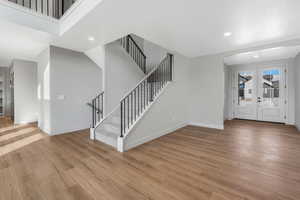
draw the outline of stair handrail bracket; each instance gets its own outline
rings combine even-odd
[[[167,83],[172,81],[173,71],[173,55],[168,53],[158,66],[156,67],[139,82],[136,87],[135,87],[122,98],[120,102],[121,124],[121,128],[120,137],[122,138],[127,135],[129,131],[139,119],[146,110],[151,104],[155,98],[159,95],[162,90],[167,84]]]

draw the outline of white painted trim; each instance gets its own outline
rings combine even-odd
[[[229,86],[229,87],[231,91],[232,98],[236,103],[237,101],[237,94],[238,88],[234,86],[237,81],[235,77],[237,76],[237,73],[247,71],[255,71],[255,72],[257,76],[260,69],[268,68],[272,69],[273,68],[280,68],[282,71],[281,77],[287,87],[283,88],[283,92],[284,96],[283,102],[284,102],[286,99],[287,103],[283,103],[284,110],[284,115],[287,117],[281,122],[286,124],[293,123],[293,122],[288,121],[290,120],[289,105],[290,101],[289,100],[289,71],[290,69],[288,67],[290,58],[286,58],[288,59],[284,59],[269,61],[260,62],[256,63],[250,63],[238,65],[232,65],[230,66],[229,71],[231,75],[231,86]],[[229,113],[231,113],[234,119],[235,117],[236,119],[237,114],[235,102],[234,104],[232,100]],[[257,118],[253,119],[249,118],[239,118],[242,119],[247,119],[260,121]],[[285,73],[285,70],[287,70],[287,73]],[[258,78],[258,76],[256,78],[258,82]]]
[[[286,124],[285,122],[285,125],[296,126],[297,127],[295,123],[291,123],[287,122]]]
[[[77,0],[70,6],[72,7],[68,8],[66,12],[61,16],[60,20],[63,21],[76,10],[79,5],[84,1],[86,0]]]
[[[64,14],[60,19],[57,19],[52,16],[48,16],[34,10],[15,3],[4,0],[0,0],[0,10],[1,8],[0,16],[14,22],[18,24],[25,25],[30,27],[41,31],[45,31],[51,34],[57,35],[61,35],[68,30],[93,9],[99,4],[103,2],[103,0],[77,0]]]
[[[295,126],[298,131],[299,133],[300,131],[300,126],[295,125]]]
[[[58,35],[59,33],[59,20],[56,19],[50,16],[47,16],[28,8],[22,6],[15,3],[9,2],[5,0],[0,0],[0,17],[8,21],[37,30],[49,33],[53,35]]]
[[[124,152],[124,138],[118,137],[117,142],[117,150],[120,152]]]
[[[90,138],[91,140],[95,140],[95,132],[93,131],[96,131],[92,128],[90,128]]]
[[[224,125],[210,124],[202,123],[190,122],[189,125],[201,127],[210,128],[215,129],[224,130]]]
[[[81,19],[99,4],[103,2],[103,0],[77,0],[66,12],[60,19],[59,21],[60,31],[60,35],[64,34],[64,33],[72,27]]]
[[[152,134],[148,136],[144,137],[132,142],[125,144],[125,151],[129,151],[128,150],[143,144],[158,138],[171,133],[174,131],[186,126],[188,123],[185,122],[181,124],[176,125],[178,126],[168,128],[168,129]],[[124,142],[126,143],[126,141]]]

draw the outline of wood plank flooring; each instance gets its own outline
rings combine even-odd
[[[13,199],[48,200],[56,199],[61,200],[70,200],[77,199],[88,200],[92,199],[97,200],[156,200],[184,200],[188,199],[205,200],[300,200],[300,135],[294,127],[277,124],[235,120],[226,122],[224,131],[188,126],[122,154],[108,146],[99,142],[89,141],[88,136],[88,130],[57,136],[49,137],[39,131],[33,124],[18,126],[13,126],[8,119],[1,118],[0,123],[0,199],[7,200]]]

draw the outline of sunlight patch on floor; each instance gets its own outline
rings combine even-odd
[[[27,128],[11,133],[1,136],[0,137],[0,142],[2,142],[13,138],[16,137],[20,136],[25,135],[34,131],[38,129],[33,127],[28,127],[30,128]]]
[[[28,124],[21,124],[19,125],[14,125],[2,128],[0,128],[0,133],[4,133],[4,132],[12,130],[23,127],[28,126]]]
[[[25,138],[9,144],[5,145],[1,147],[0,148],[0,156],[2,156],[13,151],[18,150],[18,149],[30,144],[39,140],[43,139],[46,136],[44,135],[39,133]]]

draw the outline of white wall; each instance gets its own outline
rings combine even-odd
[[[130,34],[130,35],[134,40],[141,50],[144,50],[144,39],[134,34]]]
[[[4,97],[3,101],[4,109],[4,115],[6,116],[10,116],[11,114],[11,98],[9,76],[9,68],[7,67],[0,67],[0,74],[1,72],[4,76]]]
[[[155,67],[158,66],[163,59],[166,55],[168,51],[165,49],[153,43],[146,40],[144,40],[144,52],[147,57],[146,67],[146,71],[148,72]]]
[[[228,113],[227,114],[227,118],[231,117],[233,112],[232,97],[231,81],[232,79],[232,72],[237,70],[241,70],[254,69],[265,66],[279,65],[282,66],[287,67],[288,72],[287,73],[287,81],[288,89],[287,93],[288,103],[286,110],[287,120],[287,124],[295,124],[295,81],[294,77],[295,71],[294,62],[294,58],[290,58],[290,59],[277,60],[273,61],[254,63],[250,64],[238,65],[228,66],[228,70],[230,71],[230,75],[228,78],[230,83],[229,84],[226,89],[226,91],[230,100],[227,100],[227,104],[226,105],[229,109]]]
[[[295,71],[294,75],[295,81],[295,124],[299,131],[300,131],[300,77],[300,54],[298,54],[295,59]]]
[[[229,89],[231,85],[230,82],[231,81],[230,76],[230,71],[228,67],[226,66],[224,66],[224,120],[228,120],[232,119],[230,115],[230,107],[228,106],[232,100],[231,95],[232,94],[228,93],[228,89]]]
[[[121,46],[118,41],[106,45],[105,48],[105,108],[105,113],[107,114],[111,112],[114,108],[120,104],[120,100],[130,91],[136,86],[138,82],[142,80],[145,75],[140,69],[133,59],[131,58]]]
[[[100,45],[96,47],[89,50],[85,52],[84,53],[92,60],[103,70],[104,70],[105,66],[105,45]]]
[[[223,128],[224,90],[224,74],[223,55],[207,56],[194,59],[187,58],[176,53],[174,53],[174,80],[165,89],[162,94],[133,129],[125,139],[125,150],[169,133],[188,124],[221,129]]]
[[[126,150],[133,147],[161,136],[169,133],[188,124],[188,107],[190,99],[188,90],[189,86],[189,70],[190,60],[187,58],[180,55],[174,53],[174,68],[173,81],[165,89],[161,95],[153,105],[150,109],[136,125],[134,128],[125,139],[125,148]]]
[[[50,46],[50,79],[51,123],[51,134],[58,134],[82,129],[89,128],[91,123],[91,109],[86,104],[93,98],[102,91],[102,73],[98,66],[85,55],[82,53],[56,47]]]
[[[37,59],[38,61],[38,86],[37,88],[38,92],[37,97],[38,95],[39,112],[38,125],[40,129],[47,133],[51,133],[51,129],[50,102],[50,48],[48,47],[39,55]]]
[[[15,123],[18,124],[23,123],[34,122],[38,120],[38,111],[37,88],[37,63],[29,61],[19,60],[13,60],[14,82],[14,107]]]
[[[207,56],[196,58],[192,60],[191,65],[189,72],[189,113],[189,120],[191,124],[206,127],[221,129],[223,129],[224,105],[224,72],[223,55],[214,55],[212,56]]]
[[[86,105],[93,98],[102,91],[102,71],[95,63],[82,53],[56,47],[50,45],[50,49],[46,49],[39,57],[39,82],[41,89],[42,99],[40,102],[40,125],[48,134],[53,135],[89,128],[91,123],[91,108]]]

